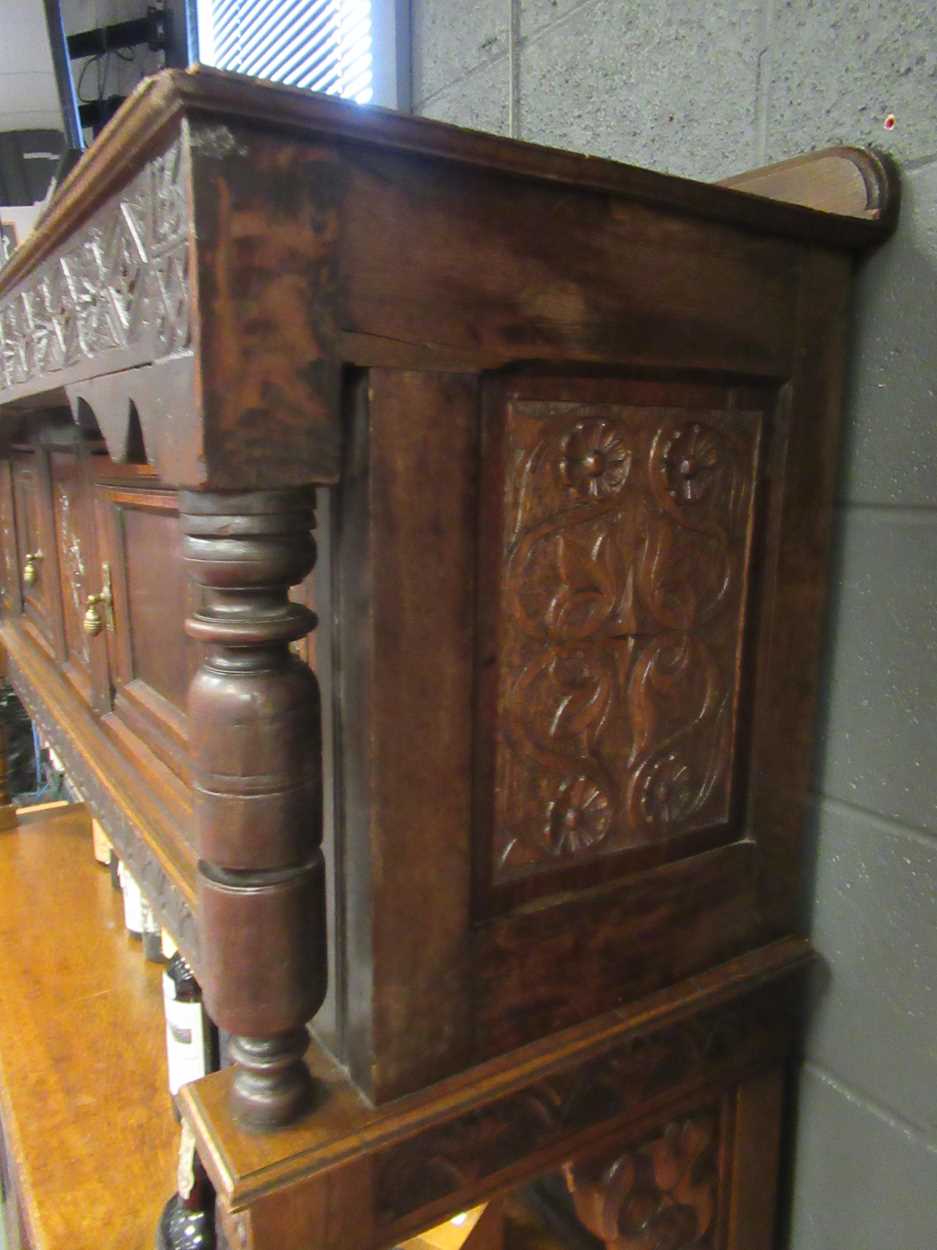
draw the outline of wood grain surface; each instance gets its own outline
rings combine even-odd
[[[177,1134],[167,1090],[160,969],[147,962],[124,928],[121,899],[92,855],[90,817],[83,805],[20,814],[18,829],[0,834],[0,941],[6,954],[0,974],[0,1115],[23,1221],[33,1250],[150,1250],[161,1207],[173,1190]]]

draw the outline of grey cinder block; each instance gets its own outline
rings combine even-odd
[[[478,67],[508,54],[509,6],[505,0],[412,0],[411,19],[412,45],[412,90],[416,111],[423,112],[422,105],[439,92],[450,87]]]
[[[770,40],[770,89],[767,100],[767,159],[777,160],[809,148],[839,143],[876,144],[904,161],[937,153],[937,5],[915,0],[782,0],[773,6]],[[886,130],[883,123],[890,113],[895,117],[894,129]]]

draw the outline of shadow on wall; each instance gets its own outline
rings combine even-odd
[[[902,171],[904,200],[898,232],[883,248],[862,261],[854,293],[844,411],[839,504],[835,514],[828,628],[818,718],[815,800],[805,829],[800,925],[815,937],[819,958],[810,978],[801,1049],[816,1071],[853,1091],[859,1110],[900,1127],[877,1129],[880,1134],[908,1128],[921,1143],[933,1138],[933,1017],[937,952],[927,904],[937,867],[935,804],[937,738],[932,729],[937,696],[937,341],[932,305],[937,284],[937,162]],[[805,1174],[817,1161],[817,1106],[791,1099],[784,1157],[792,1162],[780,1208],[789,1222],[778,1245],[823,1245],[840,1218],[813,1209],[820,1183]],[[874,1194],[885,1181],[869,1177],[855,1210],[895,1207],[896,1195]],[[924,1206],[901,1217],[918,1233],[937,1217]],[[843,1181],[848,1151],[844,1142],[842,1160],[829,1159],[830,1183]],[[802,1170],[794,1184],[795,1142],[800,1142]],[[878,1232],[869,1227],[867,1246],[878,1248]],[[926,1149],[917,1156],[926,1173]]]

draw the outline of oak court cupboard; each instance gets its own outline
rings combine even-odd
[[[43,223],[0,273],[0,511],[4,646],[11,681],[200,977],[212,1017],[231,1034],[234,1065],[182,1089],[180,1105],[216,1191],[220,1228],[237,1250],[376,1250],[541,1172],[562,1169],[583,1225],[618,1250],[769,1250],[783,1081],[809,944],[795,932],[798,850],[809,784],[851,271],[855,254],[885,239],[898,211],[896,178],[874,153],[838,148],[711,186],[374,110],[199,68],[145,81],[64,185]]]

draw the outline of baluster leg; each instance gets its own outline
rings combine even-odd
[[[321,849],[321,767],[319,693],[315,675],[290,652],[290,643],[303,637],[316,623],[311,611],[289,600],[289,588],[310,572],[315,560],[313,493],[312,489],[242,493],[183,493],[180,500],[187,569],[202,591],[202,604],[186,624],[189,634],[204,645],[204,657],[190,687],[189,706],[195,817],[199,855],[199,917],[202,953],[200,973],[207,1009],[217,1024],[235,1036],[230,1050],[238,1065],[233,1084],[233,1112],[244,1124],[269,1129],[292,1121],[310,1105],[314,1089],[302,1057],[309,1041],[305,1026],[323,1002],[326,976],[324,877]]]

